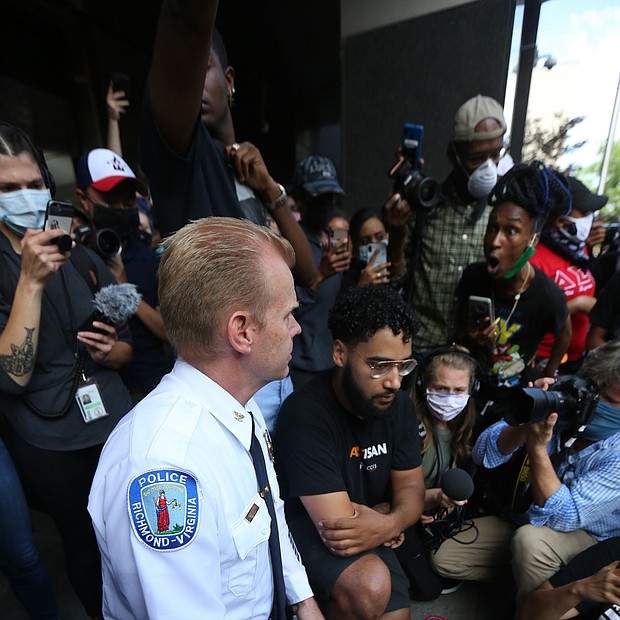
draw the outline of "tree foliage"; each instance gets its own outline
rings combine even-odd
[[[559,159],[564,155],[580,148],[584,145],[585,141],[568,144],[568,133],[586,118],[582,116],[569,119],[563,114],[557,111],[554,115],[556,122],[550,126],[548,120],[543,124],[542,118],[537,118],[527,123],[523,144],[523,161],[530,161],[534,159],[540,159],[548,165],[557,167]]]
[[[601,213],[604,217],[616,220],[620,219],[620,141],[615,141],[612,147],[604,192],[609,198],[607,205],[603,208]],[[606,143],[602,143],[599,147],[596,161],[589,166],[582,169],[584,178],[582,180],[589,186],[591,190],[596,192],[598,188],[587,182],[587,177],[598,180],[600,176]]]

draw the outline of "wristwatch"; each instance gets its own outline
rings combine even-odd
[[[268,204],[263,204],[268,211],[272,212],[280,207],[285,204],[287,197],[287,193],[284,187],[280,183],[276,183],[281,192],[280,196],[272,202]]]

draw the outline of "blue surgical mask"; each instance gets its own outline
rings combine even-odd
[[[0,217],[5,225],[19,237],[24,237],[27,228],[39,229],[43,229],[47,204],[51,198],[50,190],[46,188],[42,190],[34,189],[25,189],[12,192],[0,193]]]
[[[591,419],[588,423],[582,435],[583,438],[592,441],[600,441],[620,432],[620,410],[603,400],[600,400]]]

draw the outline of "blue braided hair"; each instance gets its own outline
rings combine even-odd
[[[529,213],[532,218],[536,220],[535,231],[539,233],[546,221],[552,215],[567,215],[571,212],[572,202],[567,180],[561,173],[550,170],[542,161],[535,160],[528,164],[517,164],[506,173],[494,187],[489,197],[489,205],[495,207],[507,202],[512,202],[519,206]]]

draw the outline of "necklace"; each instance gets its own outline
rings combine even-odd
[[[523,282],[518,293],[514,297],[514,303],[510,312],[508,316],[505,321],[506,327],[507,327],[512,317],[521,298],[521,296],[528,282],[532,268],[531,263],[527,262],[527,267],[528,269]],[[493,305],[495,308],[494,288],[492,286],[492,297]]]

